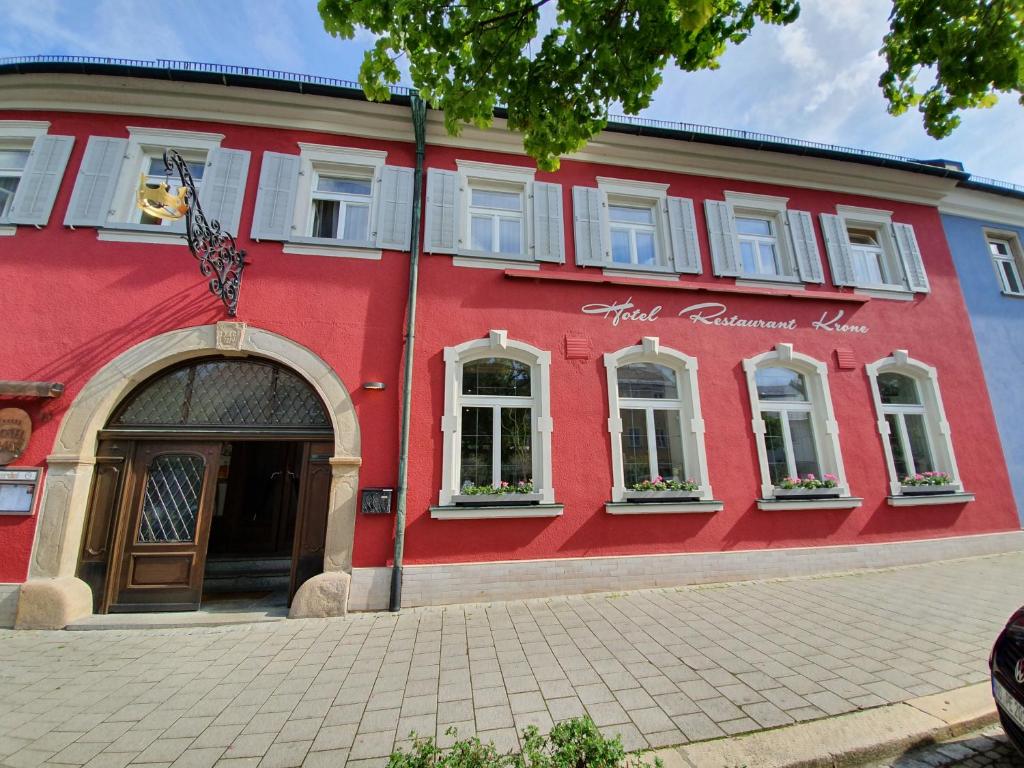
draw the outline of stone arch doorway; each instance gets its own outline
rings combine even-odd
[[[280,364],[305,381],[325,406],[334,438],[328,461],[330,473],[323,573],[305,582],[293,601],[291,616],[344,615],[347,606],[360,460],[359,427],[349,394],[333,369],[313,352],[283,336],[240,323],[226,322],[172,331],[145,341],[119,355],[94,375],[81,390],[65,414],[47,465],[29,577],[19,596],[17,626],[57,628],[92,612],[93,598],[91,587],[76,576],[91,491],[94,485],[99,438],[118,407],[131,392],[157,372],[189,360],[213,356],[253,356]]]

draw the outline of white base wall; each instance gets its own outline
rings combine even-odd
[[[925,563],[940,560],[1024,550],[1024,530],[1002,533],[873,544],[750,550],[722,552],[533,560],[404,566],[402,607],[547,597],[560,595],[812,575]],[[391,568],[353,568],[349,606],[352,611],[382,610],[388,607]]]
[[[20,584],[0,584],[0,628],[10,628],[14,626],[20,589]]]

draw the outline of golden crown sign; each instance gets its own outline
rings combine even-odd
[[[188,209],[187,192],[187,187],[183,185],[173,194],[167,181],[155,184],[148,181],[145,174],[141,174],[139,187],[137,193],[137,203],[139,208],[146,213],[154,217],[165,220],[177,220],[183,217]]]

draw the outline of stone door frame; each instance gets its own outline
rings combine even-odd
[[[359,425],[349,393],[333,368],[311,350],[283,336],[239,322],[223,322],[171,331],[144,341],[122,352],[90,378],[65,413],[47,464],[27,582],[21,588],[16,626],[31,628],[59,628],[92,611],[91,588],[75,577],[95,464],[98,435],[119,403],[136,387],[159,370],[188,359],[213,355],[253,355],[279,362],[304,378],[324,401],[334,429],[334,453],[323,574],[308,580],[294,597],[292,616],[344,615],[347,606],[361,459]]]

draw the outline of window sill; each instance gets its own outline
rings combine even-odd
[[[1016,299],[1024,299],[1024,293],[1014,293],[1003,290],[1000,291],[1001,295],[1009,298]],[[1,230],[0,235],[4,233]],[[0,226],[0,230],[3,228]]]
[[[680,274],[667,268],[655,268],[633,267],[626,265],[617,265],[613,267],[604,267],[602,270],[603,275],[614,278],[634,278],[641,275],[644,279],[677,282]]]
[[[97,230],[97,239],[106,242],[138,243],[188,246],[184,233],[180,231],[161,231],[155,228],[141,228],[147,225],[139,225],[135,226],[126,224],[125,226],[108,226]]]
[[[463,254],[454,256],[452,260],[453,266],[460,267],[484,269],[497,269],[502,270],[513,269],[535,271],[541,270],[539,264],[526,261],[489,258],[481,256]]]
[[[848,509],[858,508],[862,505],[863,499],[858,497],[853,497],[849,497],[809,499],[790,498],[784,499],[769,499],[761,498],[757,499],[758,509],[779,511],[794,510]]]
[[[786,277],[778,277],[760,276],[756,278],[740,276],[736,278],[735,285],[743,287],[777,289],[784,286],[787,290],[806,290],[806,286],[798,279]]]
[[[887,496],[888,505],[894,507],[903,507],[924,506],[957,504],[973,502],[975,498],[975,494],[968,492],[925,495]]]
[[[282,251],[287,254],[322,256],[341,258],[351,258],[378,261],[382,259],[382,250],[373,248],[324,244],[292,242],[284,242]]]
[[[858,287],[853,290],[857,294],[879,299],[885,299],[899,301],[913,301],[915,296],[914,293],[905,289],[896,287]]]
[[[647,503],[625,502],[606,502],[605,509],[608,514],[617,515],[672,514],[698,514],[720,512],[724,507],[724,502],[717,500],[696,500],[692,501],[658,502]]]
[[[0,236],[12,236],[16,234],[17,227],[13,225],[0,224]]]
[[[481,506],[477,507],[457,506],[430,506],[431,518],[441,520],[507,519],[522,518],[549,518],[562,516],[564,505],[558,504],[534,504],[536,505]]]

